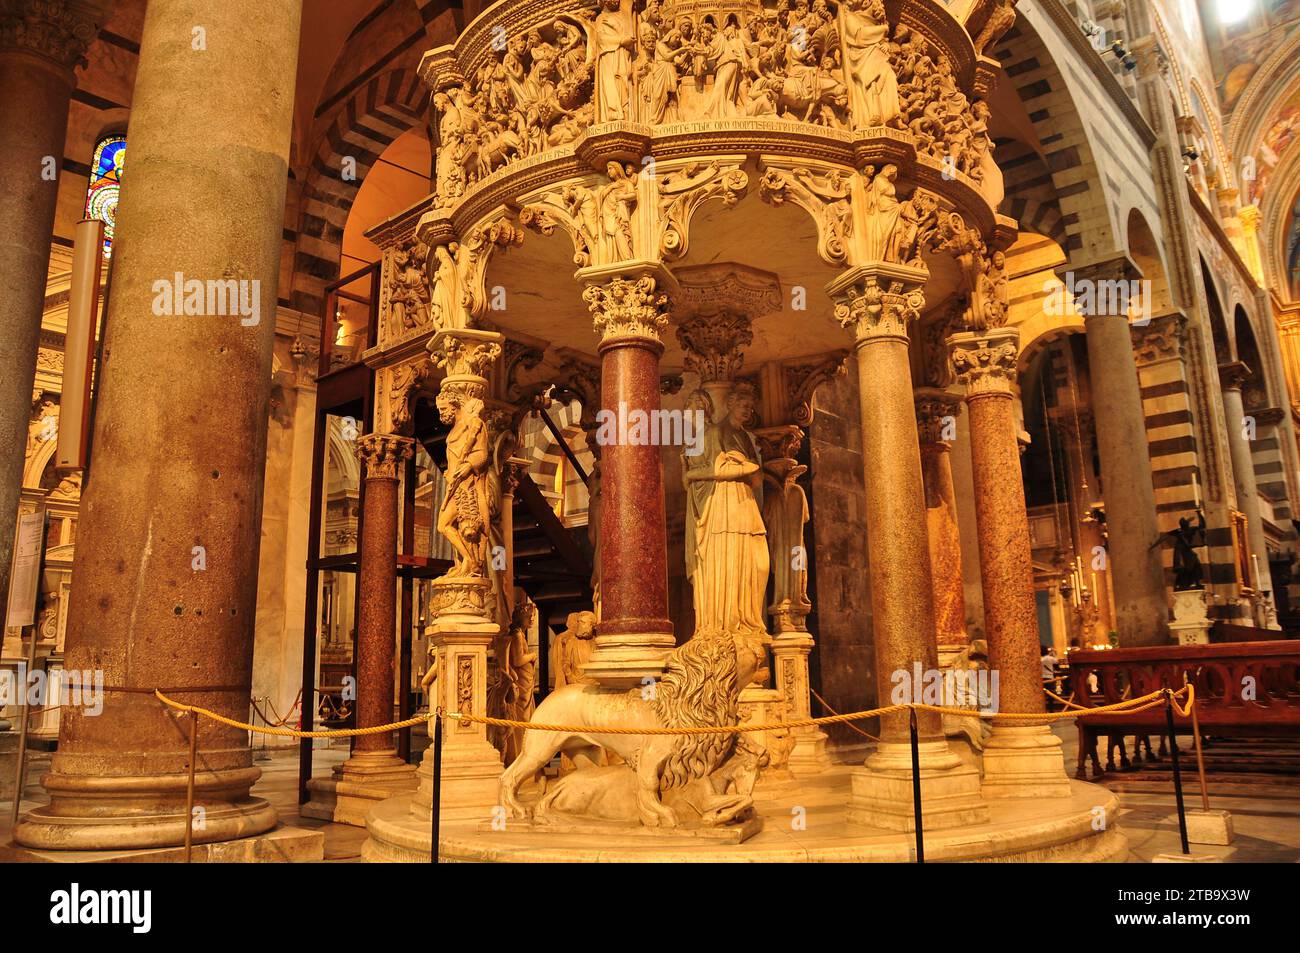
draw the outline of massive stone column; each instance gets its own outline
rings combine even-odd
[[[828,286],[839,322],[854,334],[859,377],[866,504],[866,531],[876,652],[878,695],[882,706],[895,699],[922,701],[920,682],[938,671],[923,483],[909,359],[908,324],[920,315],[925,271],[879,262],[851,269]],[[855,770],[848,817],[852,822],[898,830],[914,829],[908,713],[898,713],[881,718],[881,743],[863,767]],[[948,748],[938,714],[924,712],[917,715],[925,827],[929,830],[985,821],[989,812],[979,796],[978,773]]]
[[[1268,566],[1266,545],[1259,503],[1259,497],[1242,394],[1243,383],[1252,375],[1250,370],[1242,361],[1219,366],[1225,419],[1238,505],[1247,520],[1248,547],[1252,558],[1252,578],[1245,581],[1261,595],[1266,591],[1271,593],[1272,587]]]
[[[956,421],[960,406],[960,398],[936,388],[917,388],[915,401],[926,509],[927,532],[933,591],[933,606],[939,665],[948,668],[969,641],[965,623],[965,606],[960,537],[950,455],[950,442],[956,438]]]
[[[1137,274],[1124,257],[1072,271],[1066,286],[1093,289],[1092,302],[1085,316],[1086,338],[1101,465],[1102,488],[1109,534],[1109,555],[1117,628],[1121,647],[1164,644],[1168,641],[1168,606],[1160,548],[1153,547],[1159,533],[1143,406],[1127,314],[1112,306],[1117,300],[1123,302],[1128,296],[1105,293],[1107,282],[1128,281]]]
[[[397,620],[396,589],[399,470],[414,452],[414,440],[390,434],[369,434],[357,440],[357,454],[364,464],[365,495],[360,546],[360,597],[357,628],[357,681],[356,728],[366,728],[391,723],[394,719],[394,663]],[[398,757],[391,732],[357,736],[351,758],[334,769],[332,778],[311,779],[312,799],[300,809],[303,815],[364,827],[366,814],[379,801],[416,790],[416,769]]]
[[[1018,332],[1011,328],[961,333],[950,338],[953,365],[959,382],[966,387],[986,630],[990,655],[990,672],[998,678],[995,698],[999,712],[1042,714],[1045,709],[1040,672],[1039,636],[1033,587],[1031,541],[1022,479],[1012,386],[1017,372]],[[987,797],[1031,797],[1070,796],[1070,785],[1064,771],[1061,743],[1046,724],[998,722],[985,744],[983,793]]]
[[[0,191],[0,354],[0,466],[0,597],[7,589],[33,390],[40,328],[45,296],[50,245],[59,190],[59,170],[63,161],[70,97],[75,85],[74,69],[95,37],[104,14],[100,3],[75,1],[55,6],[36,0],[16,0],[0,5],[0,150],[11,173]]]
[[[105,683],[140,693],[108,693],[98,716],[72,707],[63,713],[58,751],[43,782],[52,803],[25,816],[13,833],[18,844],[49,848],[138,848],[181,843],[185,837],[189,718],[164,709],[148,692],[160,687],[181,700],[243,720],[248,710],[272,350],[301,7],[299,2],[174,0],[148,5],[129,130],[133,170],[123,184],[92,461],[83,494],[66,657],[67,671],[102,670]],[[263,832],[276,824],[276,810],[248,793],[257,776],[245,732],[204,719],[199,726],[196,801],[204,809],[195,840],[214,841]],[[174,299],[174,281],[203,282],[204,294],[202,315]],[[205,50],[191,46],[197,24],[204,28]]]
[[[619,273],[589,285],[583,292],[601,336],[601,408],[608,424],[596,433],[602,446],[600,531],[601,613],[595,651],[584,669],[604,686],[632,686],[659,675],[674,644],[672,625],[668,617],[667,552],[663,481],[659,448],[648,441],[633,442],[632,415],[651,414],[659,409],[661,334],[667,326],[668,297],[663,292],[663,273],[630,276]]]

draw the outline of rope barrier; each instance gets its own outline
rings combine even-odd
[[[813,696],[826,711],[833,715],[839,714],[836,710],[825,701],[815,690],[810,688],[810,692]],[[851,723],[846,723],[850,729],[874,742],[880,742],[879,737],[873,735]]]
[[[198,714],[233,728],[280,737],[312,738],[355,737],[384,733],[429,722],[437,715],[463,722],[528,730],[615,735],[680,735],[737,734],[847,723],[911,710],[990,719],[1044,722],[1102,714],[1131,715],[1162,706],[1167,692],[1171,698],[1186,697],[1186,704],[1182,709],[1173,704],[1180,717],[1188,717],[1194,703],[1194,686],[1188,684],[1176,691],[1161,690],[1106,706],[1053,713],[982,712],[969,709],[914,703],[893,705],[871,710],[778,722],[730,726],[652,727],[633,728],[589,725],[563,725],[528,722],[440,710],[394,723],[364,728],[307,731],[271,726],[260,727],[229,718],[211,710],[178,702],[158,690],[153,693],[161,703],[175,710]]]

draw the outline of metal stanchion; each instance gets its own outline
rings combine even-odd
[[[433,743],[434,749],[431,797],[431,863],[439,864],[440,811],[441,789],[441,773],[443,726],[441,713],[436,711],[433,718],[434,724],[434,732]]]
[[[915,708],[909,708],[909,721],[915,832],[915,847],[917,863],[924,863],[922,809],[917,720]]]
[[[1166,687],[1164,691],[1165,697],[1167,728],[1170,747],[1182,853],[1186,855],[1190,854],[1180,770],[1179,753],[1176,740],[1173,712],[1172,691]]]
[[[184,862],[188,864],[192,859],[196,763],[197,757],[197,731],[198,713],[191,710],[190,714],[189,751],[189,769],[187,783],[186,810],[187,815],[184,845]]]

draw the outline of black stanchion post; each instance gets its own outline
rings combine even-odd
[[[1190,854],[1180,769],[1179,752],[1177,745],[1173,712],[1172,691],[1166,687],[1165,695],[1167,727],[1171,757],[1182,853]]]
[[[434,712],[434,732],[433,743],[434,749],[431,800],[431,863],[439,863],[441,772],[443,729],[442,717],[439,712]]]
[[[915,846],[917,862],[924,863],[922,808],[920,774],[917,720],[915,708],[909,708],[909,721],[915,829]]]
[[[197,754],[197,738],[198,716],[197,712],[191,710],[189,724],[189,767],[187,781],[186,812],[187,812],[184,845],[184,863],[192,863],[195,787],[195,778]]]

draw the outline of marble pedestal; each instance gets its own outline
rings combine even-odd
[[[851,795],[847,816],[848,823],[896,831],[914,832],[915,822],[910,744],[882,742],[877,751],[867,758],[865,765],[854,769],[851,776]],[[923,827],[928,831],[986,823],[989,819],[989,809],[981,796],[979,771],[951,751],[946,741],[927,741],[919,744]]]
[[[415,793],[418,783],[416,766],[401,762],[393,748],[385,751],[359,752],[343,764],[336,766],[330,778],[312,778],[308,783],[312,799],[300,808],[300,815],[364,828],[366,815],[378,802],[401,795]]]
[[[983,777],[982,792],[985,798],[1036,798],[1069,796],[1071,785],[1065,771],[1061,740],[1045,725],[1013,726],[995,724],[983,749]]]
[[[1170,633],[1180,645],[1209,644],[1212,621],[1208,617],[1208,608],[1204,590],[1193,590],[1175,591],[1173,602],[1173,620],[1169,624]]]

